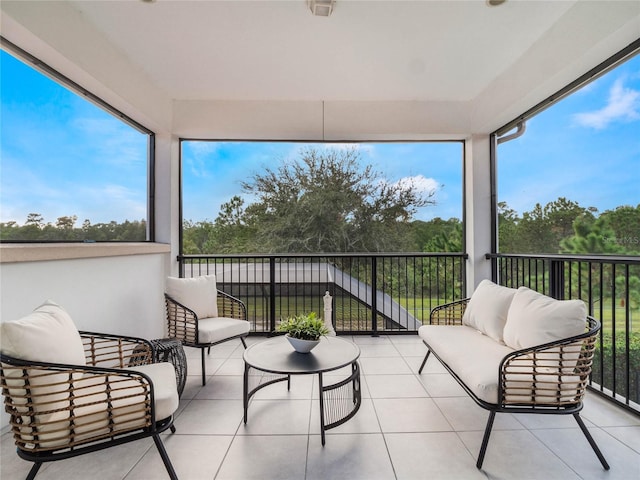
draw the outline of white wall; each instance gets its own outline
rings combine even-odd
[[[148,254],[84,259],[7,263],[0,264],[0,322],[19,318],[27,314],[46,300],[50,299],[62,305],[70,314],[79,329],[154,338],[164,336],[164,289],[167,254]]]

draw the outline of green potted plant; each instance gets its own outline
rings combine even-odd
[[[323,322],[317,316],[315,312],[311,312],[307,314],[293,316],[281,321],[275,330],[278,332],[286,333],[286,337],[296,351],[300,353],[308,353],[320,342],[320,337],[329,333],[328,329]]]

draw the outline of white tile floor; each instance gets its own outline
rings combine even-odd
[[[187,349],[190,375],[175,422],[177,433],[164,435],[164,442],[180,479],[283,479],[490,479],[613,479],[638,480],[640,476],[640,417],[628,413],[593,394],[588,395],[582,415],[611,466],[611,471],[605,472],[572,417],[498,414],[482,471],[476,469],[475,463],[488,413],[477,406],[432,357],[421,375],[417,374],[425,349],[417,337],[383,337],[353,337],[361,348],[363,405],[353,420],[327,433],[326,447],[320,443],[316,378],[309,376],[294,377],[289,393],[284,384],[275,384],[259,392],[251,402],[248,425],[242,424],[242,347],[239,342],[221,345],[212,349],[207,368],[210,374],[206,388],[200,385],[199,350]],[[168,478],[152,441],[147,439],[101,452],[44,465],[36,479],[127,480]],[[1,436],[0,476],[1,480],[24,479],[31,465],[16,456],[10,435]]]

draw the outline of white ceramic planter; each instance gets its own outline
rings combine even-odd
[[[287,333],[286,337],[296,352],[301,353],[309,353],[321,340],[307,340],[290,337]]]

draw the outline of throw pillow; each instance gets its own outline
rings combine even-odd
[[[191,278],[182,278],[168,277],[166,287],[166,293],[176,301],[193,311],[199,319],[204,318],[218,317],[216,279],[215,275],[208,275]]]
[[[516,293],[516,289],[500,286],[488,280],[483,280],[478,286],[472,296],[463,314],[462,323],[476,329],[497,341],[503,344],[503,332],[507,317],[510,305]]]

